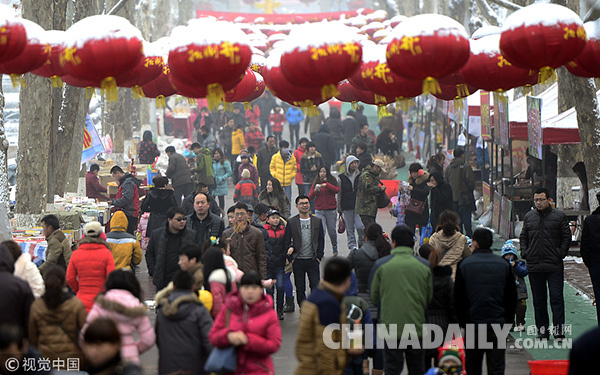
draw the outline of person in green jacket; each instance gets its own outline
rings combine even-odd
[[[411,340],[418,336],[420,343],[423,336],[423,326],[426,322],[426,309],[433,296],[433,285],[431,269],[413,255],[414,235],[411,229],[403,225],[395,227],[392,233],[393,249],[389,260],[373,270],[374,274],[371,284],[370,292],[372,302],[379,306],[379,322],[383,325],[378,327],[377,336],[386,339],[384,351],[385,362],[384,369],[384,374],[399,374],[403,371],[405,355],[409,375],[425,374],[424,351],[421,345],[414,347]],[[393,340],[398,344],[393,347],[388,346],[388,339]],[[408,343],[400,339],[408,339]]]
[[[191,145],[192,150],[196,156],[196,167],[192,171],[195,175],[195,183],[203,182],[212,190],[216,187],[215,182],[213,167],[212,154],[209,148],[203,146],[196,142]]]
[[[384,170],[384,162],[378,159],[372,162],[370,166],[366,167],[359,176],[358,189],[356,196],[355,213],[359,215],[365,228],[366,228],[371,224],[375,223],[378,209],[377,204],[377,194],[386,189],[385,185],[380,185],[379,175]]]

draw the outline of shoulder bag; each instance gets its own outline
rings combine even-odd
[[[234,345],[224,348],[213,348],[204,366],[204,370],[210,373],[215,373],[219,374],[228,373],[235,373],[237,366],[237,349]],[[225,327],[229,327],[230,314],[231,314],[230,310],[226,307],[226,322]]]

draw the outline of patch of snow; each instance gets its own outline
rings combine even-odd
[[[388,18],[388,14],[385,10],[379,9],[370,14],[369,13],[366,17],[369,22],[381,20],[384,20]]]
[[[187,27],[181,28],[175,27],[171,33],[171,51],[186,47],[191,44],[204,45],[219,44],[226,41],[233,43],[238,43],[244,45],[249,45],[250,40],[246,34],[236,25],[230,22],[224,21],[216,21],[206,18],[201,19],[194,19],[189,21]]]
[[[29,44],[37,44],[46,43],[45,37],[46,33],[44,29],[41,26],[34,22],[26,19],[22,19],[21,21],[25,27],[27,38]]]
[[[289,37],[285,40],[284,53],[289,53],[295,50],[306,51],[313,47],[318,47],[328,45],[351,43],[358,41],[360,39],[357,33],[353,32],[349,27],[340,22],[323,22],[299,25],[290,32]]]
[[[583,27],[583,23],[580,17],[574,12],[566,7],[560,5],[547,3],[534,3],[515,12],[506,18],[501,32],[515,29],[522,26],[529,26],[540,25],[548,27],[560,27],[558,23],[567,24],[576,24]]]
[[[61,30],[48,30],[50,31],[45,31],[44,34],[43,40],[47,43],[52,46],[57,46],[63,44],[65,37],[65,31]]]
[[[500,49],[499,45],[500,39],[501,34],[495,34],[483,37],[477,39],[470,39],[470,48],[471,54],[475,55],[486,54],[491,57],[495,56],[500,55]]]
[[[66,31],[65,38],[65,47],[71,47],[82,48],[87,41],[94,40],[105,40],[122,38],[143,40],[141,32],[126,19],[122,17],[111,15],[95,15],[83,19],[75,23]]]
[[[487,25],[480,28],[479,28],[472,34],[471,39],[479,39],[488,36],[498,34],[500,34],[502,30],[501,28],[496,26]]]
[[[374,45],[363,46],[363,55],[362,59],[363,63],[375,62],[382,63],[387,63],[386,55],[387,45],[381,44],[372,44]]]
[[[600,40],[600,19],[593,21],[584,23],[584,27],[589,41],[590,40]]]
[[[469,38],[466,30],[463,25],[451,18],[446,16],[435,14],[424,14],[411,17],[406,20],[395,27],[390,34],[390,37],[400,39],[405,36],[413,37],[438,35],[439,36],[454,36],[467,39]]]

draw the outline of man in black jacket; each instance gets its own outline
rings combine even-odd
[[[309,284],[312,291],[318,287],[320,279],[320,271],[319,266],[324,254],[324,243],[325,241],[324,230],[321,220],[315,216],[310,216],[310,200],[306,195],[301,195],[296,198],[296,204],[299,214],[289,219],[285,232],[284,243],[284,248],[288,249],[287,253],[292,259],[297,298],[297,302],[300,307],[306,296],[306,277],[308,274]]]
[[[195,231],[186,228],[186,218],[185,213],[181,208],[173,207],[167,211],[167,222],[166,226],[152,232],[146,251],[146,260],[150,276],[152,276],[154,284],[158,292],[164,288],[172,279],[175,273],[180,269],[179,262],[179,252],[183,244],[190,243],[195,243]]]
[[[257,169],[260,179],[260,189],[261,191],[265,189],[268,181],[272,176],[270,172],[270,165],[273,155],[279,150],[276,146],[276,142],[275,137],[271,135],[266,138],[266,142],[264,146],[258,151],[257,156]]]
[[[471,249],[474,253],[458,264],[454,289],[454,303],[459,324],[465,328],[467,324],[475,325],[476,334],[470,336],[475,342],[466,342],[466,370],[468,374],[478,375],[482,374],[482,365],[484,353],[486,355],[487,375],[503,375],[505,370],[505,354],[506,340],[509,330],[502,329],[502,334],[498,335],[497,327],[492,328],[492,325],[501,325],[509,329],[514,317],[517,299],[517,292],[510,264],[499,256],[492,253],[493,235],[491,231],[481,227],[473,233]],[[483,348],[479,331],[481,325],[487,325],[487,345],[491,343],[493,348]]]
[[[330,133],[330,131],[327,125],[321,125],[319,132],[312,136],[312,141],[315,145],[316,149],[322,154],[324,163],[329,169],[335,161],[336,155],[335,151],[336,147],[336,143]]]
[[[224,230],[224,223],[222,219],[210,211],[210,199],[208,194],[203,192],[198,192],[194,198],[194,213],[188,216],[186,225],[187,229],[195,231],[195,243],[202,245],[212,237],[220,238]]]
[[[600,207],[598,207],[592,214],[585,219],[583,229],[580,252],[584,262],[589,271],[593,287],[596,300],[600,299]],[[600,303],[596,303],[598,324],[600,325]],[[597,193],[596,197],[600,203],[600,193]]]
[[[522,230],[520,236],[520,243],[521,257],[526,261],[535,312],[536,325],[539,332],[538,339],[549,339],[549,318],[547,310],[547,288],[550,293],[550,302],[553,318],[553,334],[555,340],[564,338],[563,327],[565,320],[565,313],[563,289],[564,285],[564,270],[563,259],[567,255],[571,242],[571,233],[566,215],[562,212],[550,206],[548,189],[542,188],[534,192],[534,201],[536,209],[529,211],[525,216]]]

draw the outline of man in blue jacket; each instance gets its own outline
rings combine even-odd
[[[286,113],[286,118],[289,124],[290,139],[290,143],[293,149],[298,147],[299,138],[300,124],[304,118],[304,115],[299,107],[290,106]]]

